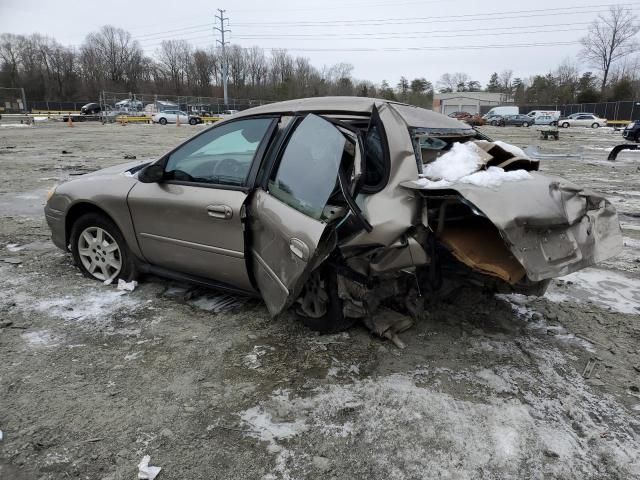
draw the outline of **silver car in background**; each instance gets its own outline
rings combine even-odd
[[[574,118],[571,118],[573,115],[565,119],[559,120],[559,126],[564,128],[568,128],[572,126],[577,126],[594,128],[605,127],[607,126],[607,119],[600,118],[595,115],[591,114],[575,114]]]

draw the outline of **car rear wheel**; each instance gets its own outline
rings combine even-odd
[[[568,122],[564,122],[563,124],[562,122],[562,127],[565,128],[569,128],[570,124]]]
[[[523,122],[522,126],[525,127],[529,127],[529,123],[527,122]]]
[[[594,122],[591,126],[591,128],[599,128],[600,125],[598,123]]]
[[[196,125],[198,123],[197,120],[198,119],[192,118],[190,119],[189,120],[189,124],[192,125]]]
[[[167,123],[167,122],[166,118],[163,117],[159,119],[159,123],[162,125],[166,125]]]
[[[357,319],[343,317],[342,302],[338,295],[337,278],[336,272],[324,265],[312,272],[298,300],[297,315],[306,327],[324,334],[336,333],[347,329],[356,323]]]
[[[110,283],[119,279],[130,280],[135,274],[135,265],[122,234],[116,225],[106,216],[96,213],[89,213],[80,217],[73,225],[70,237],[71,248],[74,261],[84,275],[95,280]]]
[[[638,133],[637,133],[634,139],[634,140],[636,143],[640,143],[640,132]]]

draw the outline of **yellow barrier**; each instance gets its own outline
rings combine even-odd
[[[626,125],[632,122],[631,120],[608,120],[607,123],[607,125]]]
[[[120,115],[116,117],[116,122],[121,123],[151,123],[151,118],[146,116],[132,116]]]
[[[54,110],[55,111],[47,110],[32,110],[31,112],[32,114],[45,115],[69,115],[67,114],[76,115],[80,115],[81,113],[80,111]]]

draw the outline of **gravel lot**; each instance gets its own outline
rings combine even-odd
[[[469,290],[438,306],[428,319],[400,336],[409,346],[403,351],[357,327],[337,336],[316,336],[287,314],[273,321],[262,303],[147,277],[134,292],[125,294],[82,277],[66,255],[50,243],[42,209],[48,188],[72,176],[123,162],[125,153],[149,160],[204,127],[137,125],[75,124],[74,129],[58,124],[23,127],[0,124],[0,163],[5,173],[0,188],[0,426],[0,479],[134,479],[143,454],[162,469],[158,479],[296,479],[300,478],[371,479],[543,479],[640,478],[640,189],[640,152],[622,153],[616,163],[606,162],[607,151],[623,139],[610,129],[562,129],[560,141],[541,141],[533,128],[485,128],[486,134],[522,147],[536,144],[543,153],[575,153],[577,158],[543,158],[541,168],[606,194],[618,207],[625,237],[624,253],[604,264],[555,281],[545,297],[487,297]]]

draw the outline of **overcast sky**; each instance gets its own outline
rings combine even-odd
[[[129,30],[151,56],[163,39],[184,39],[196,46],[207,47],[214,43],[213,25],[216,8],[224,8],[229,19],[229,40],[244,47],[287,48],[292,54],[309,57],[316,67],[341,62],[352,63],[354,77],[378,82],[385,79],[394,85],[401,75],[411,78],[423,76],[434,83],[443,72],[466,72],[485,86],[491,72],[512,69],[515,76],[524,77],[553,70],[566,58],[574,60],[583,71],[589,68],[578,60],[579,47],[576,43],[593,19],[615,2],[604,0],[539,0],[532,2],[497,0],[368,0],[309,0],[305,2],[288,0],[219,0],[111,0],[104,2],[85,0],[0,0],[0,32],[27,34],[36,32],[53,37],[65,45],[80,46],[86,34],[107,23]],[[640,11],[640,1],[621,1],[635,12]]]

